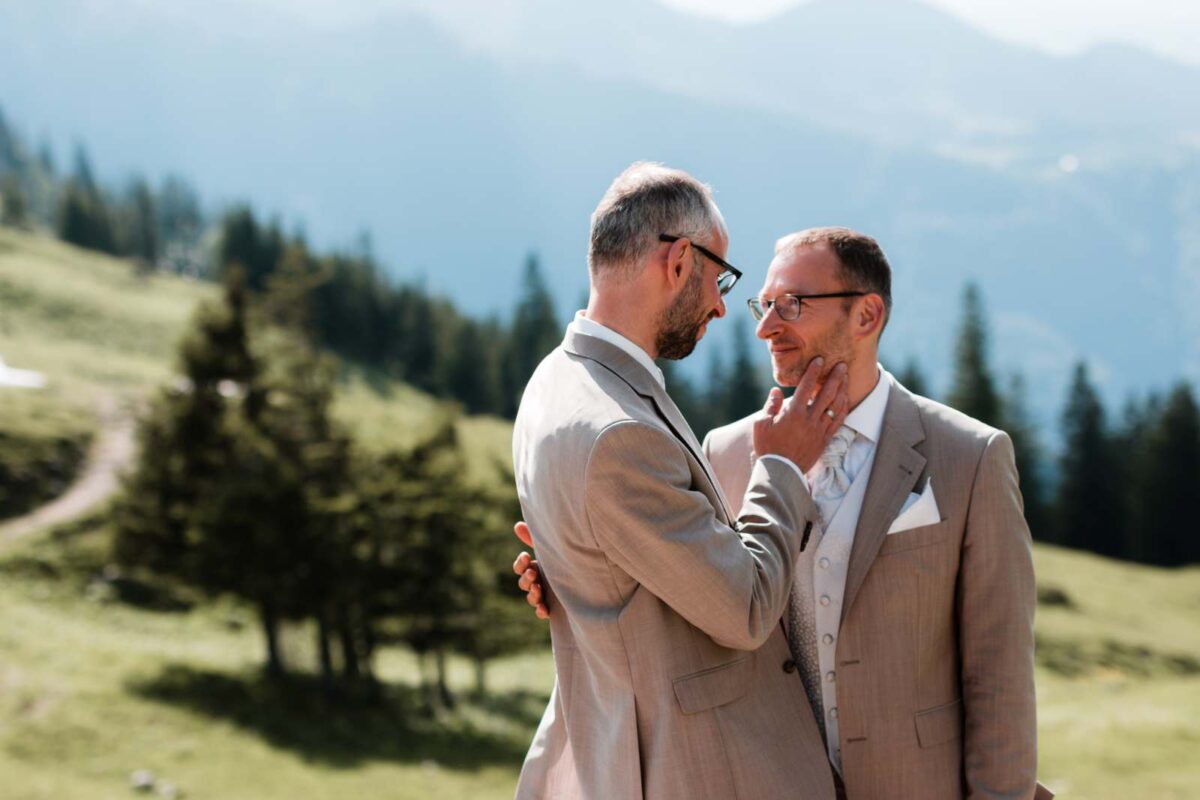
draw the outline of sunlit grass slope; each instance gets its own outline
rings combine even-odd
[[[190,798],[330,798],[344,796],[510,798],[520,762],[553,681],[548,652],[499,662],[490,670],[490,697],[471,701],[468,665],[456,663],[453,677],[462,702],[456,710],[432,720],[418,713],[418,671],[410,654],[385,649],[378,670],[388,685],[382,699],[350,698],[342,705],[324,702],[309,678],[299,678],[288,695],[260,680],[261,648],[253,618],[239,606],[200,604],[190,610],[154,611],[161,599],[141,598],[142,608],[115,599],[113,587],[97,577],[107,557],[104,524],[89,523],[28,543],[0,560],[0,733],[0,797],[16,800],[126,797],[130,773],[143,768],[182,788]],[[1038,610],[1041,777],[1064,796],[1086,800],[1197,797],[1200,783],[1200,624],[1200,570],[1169,571],[1114,562],[1039,545],[1035,553],[1044,603]],[[293,664],[312,672],[313,660],[309,631],[292,631],[284,649]]]
[[[140,275],[129,262],[76,248],[46,237],[0,228],[0,355],[10,366],[41,371],[49,378],[46,388],[38,390],[0,389],[0,430],[28,440],[55,436],[84,437],[95,428],[96,404],[109,397],[127,401],[143,397],[171,379],[177,368],[176,349],[199,301],[220,296],[217,285],[171,275]],[[368,451],[410,445],[431,431],[432,422],[446,412],[446,406],[403,383],[349,369],[335,411]],[[494,418],[462,418],[459,435],[470,453],[473,468],[481,477],[493,474],[492,461],[508,462],[511,424]]]
[[[1040,774],[1064,795],[1074,798],[1200,798],[1200,627],[1200,568],[1168,570],[1132,565],[1067,550],[1038,545],[1035,552],[1038,578],[1044,600],[1038,614]]]
[[[234,604],[199,604],[188,610],[152,611],[144,606],[179,606],[160,597],[140,597],[143,608],[116,600],[114,585],[98,578],[106,559],[107,535],[102,522],[88,522],[23,546],[0,559],[0,725],[0,796],[6,800],[59,800],[131,797],[130,776],[145,769],[194,800],[368,797],[398,799],[511,797],[516,771],[548,695],[552,666],[544,655],[504,660],[489,668],[489,696],[472,700],[473,674],[466,664],[453,663],[451,678],[460,698],[457,708],[432,718],[421,712],[417,666],[411,654],[397,649],[383,651],[376,668],[386,685],[380,697],[349,695],[330,701],[311,678],[314,662],[310,630],[289,630],[284,637],[284,659],[301,674],[282,687],[261,678],[262,650],[253,615]]]
[[[75,248],[48,238],[0,228],[0,353],[10,365],[40,371],[49,377],[49,385],[42,393],[51,400],[75,402],[84,407],[101,389],[122,393],[160,383],[170,375],[174,366],[174,349],[199,299],[217,296],[216,286],[166,275],[139,276],[128,262]]]

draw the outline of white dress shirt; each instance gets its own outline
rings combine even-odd
[[[578,310],[568,329],[603,340],[617,347],[632,357],[653,376],[661,388],[665,388],[665,377],[654,361],[645,350],[626,337],[612,329],[587,317],[585,310]]]

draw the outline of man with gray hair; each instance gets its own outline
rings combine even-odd
[[[817,375],[828,373],[817,359],[800,379],[800,394],[813,402],[791,403],[775,388],[753,426],[754,459],[744,495],[728,503],[692,431],[665,390],[655,357],[682,358],[690,353],[710,322],[726,313],[722,297],[741,274],[725,261],[729,236],[708,188],[685,173],[655,164],[636,163],[616,178],[593,213],[589,257],[591,290],[588,306],[569,326],[563,343],[540,364],[526,388],[514,428],[514,471],[524,517],[536,529],[542,581],[556,608],[550,622],[557,682],[521,773],[517,798],[804,798],[831,800],[835,791],[822,740],[781,627],[795,565],[819,516],[803,474],[813,466],[846,414],[845,366],[837,366],[817,393]]]

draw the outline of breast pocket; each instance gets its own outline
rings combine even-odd
[[[677,678],[673,682],[673,688],[683,714],[693,714],[712,709],[738,700],[746,694],[749,686],[752,669],[752,660],[748,657]]]
[[[950,529],[947,518],[931,525],[923,526],[887,535],[878,552],[878,556],[884,556],[889,554],[927,547],[941,543],[949,537]]]

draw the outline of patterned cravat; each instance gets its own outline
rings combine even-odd
[[[807,573],[797,574],[789,600],[786,628],[789,648],[795,661],[823,738],[825,734],[824,711],[816,630],[815,610],[813,604],[812,553],[813,547],[800,558],[799,566]],[[851,481],[845,470],[845,457],[856,434],[848,426],[841,426],[822,455],[815,476],[811,473],[811,492],[822,517],[822,533],[827,528],[849,488]]]
[[[823,527],[827,528],[850,487],[851,480],[845,469],[846,456],[856,435],[854,430],[844,425],[837,431],[820,458],[819,467],[812,486],[812,495],[821,513]]]

